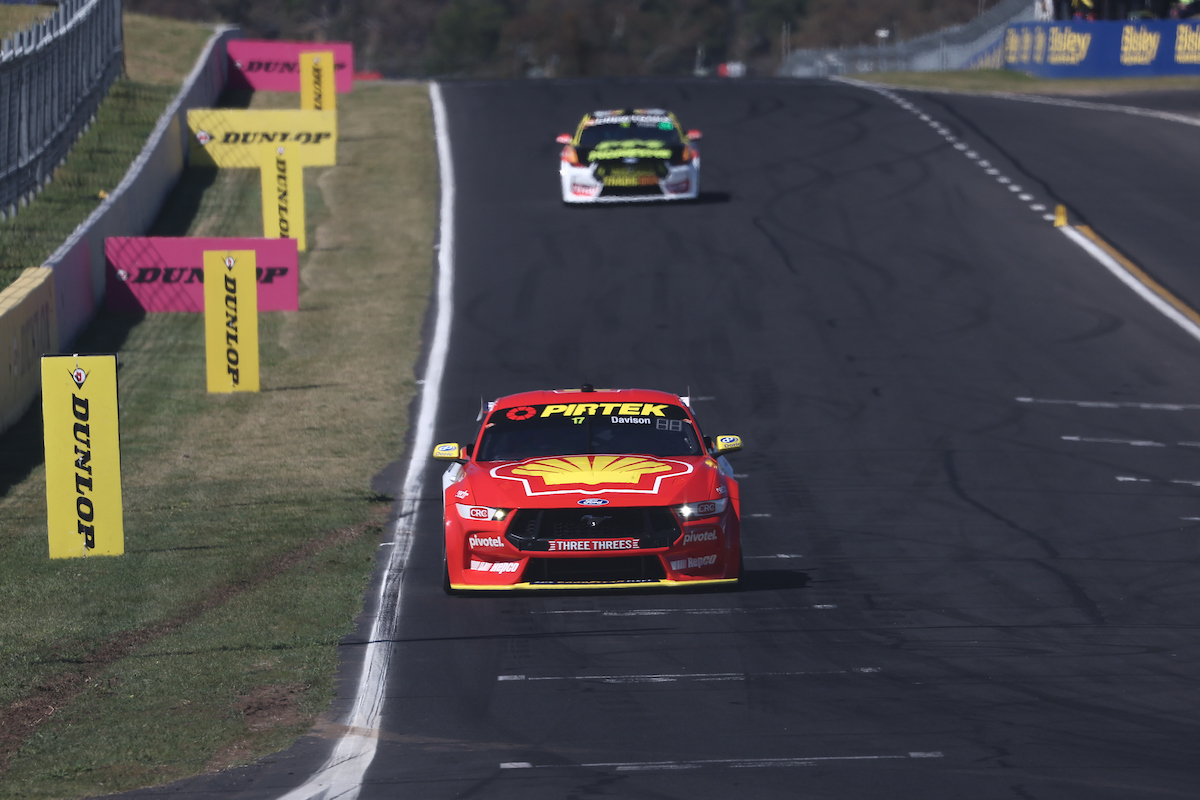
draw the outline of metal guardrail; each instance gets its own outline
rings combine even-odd
[[[969,22],[894,44],[876,46],[864,45],[851,48],[792,51],[779,72],[784,77],[820,77],[850,73],[901,71],[940,71],[988,67],[1003,68],[1002,46],[1005,29],[1010,22],[1032,21],[1035,17],[1035,0],[1003,0],[995,6]]]
[[[87,128],[106,93],[123,69],[122,0],[64,0],[48,20],[34,25],[0,44],[0,219],[11,217],[48,183],[78,137]]]

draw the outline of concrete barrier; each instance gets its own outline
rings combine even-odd
[[[29,268],[0,294],[0,362],[4,367],[0,375],[0,432],[19,420],[40,391],[40,359],[43,354],[56,352],[58,345],[53,273],[49,268]]]
[[[218,27],[175,99],[159,119],[144,148],[113,192],[38,269],[26,272],[0,295],[0,346],[7,352],[0,356],[0,363],[8,362],[8,369],[0,378],[0,433],[18,419],[36,397],[40,386],[37,365],[41,355],[68,349],[102,306],[105,292],[105,238],[112,236],[138,236],[144,234],[154,222],[168,193],[175,187],[186,165],[189,131],[185,120],[189,108],[213,106],[225,85],[228,66],[227,43],[243,35],[234,27]],[[34,333],[49,324],[49,332]],[[32,373],[25,369],[32,362]]]

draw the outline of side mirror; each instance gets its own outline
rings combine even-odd
[[[435,446],[432,453],[434,460],[461,462],[466,460],[463,452],[464,448],[459,443],[443,443]]]
[[[722,456],[726,455],[742,450],[742,443],[740,436],[732,435],[718,435],[716,438],[715,452],[717,456]]]
[[[691,129],[687,131],[687,136],[689,140],[700,140],[702,137],[702,132],[697,129]]]
[[[563,145],[570,144],[572,140],[572,136],[568,133],[559,134],[556,138],[556,142]]]

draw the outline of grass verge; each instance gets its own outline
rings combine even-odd
[[[50,17],[55,9],[44,6],[36,5],[8,5],[0,4],[0,40],[8,39],[14,34],[33,23],[42,21]]]
[[[127,75],[114,84],[98,111],[96,121],[75,145],[63,166],[55,171],[54,181],[29,205],[10,220],[0,221],[0,290],[6,287],[27,267],[39,266],[101,202],[100,191],[110,192],[120,181],[141,150],[159,118],[190,71],[212,31],[209,26],[160,19],[138,14],[124,14]]]
[[[9,758],[0,779],[0,797],[74,798],[135,788],[253,759],[286,746],[332,699],[337,640],[350,630],[373,564],[386,503],[368,489],[371,477],[398,454],[415,388],[413,372],[430,284],[437,192],[435,155],[427,94],[423,86],[374,84],[339,98],[341,135],[337,167],[305,170],[311,252],[301,256],[301,311],[262,315],[260,325],[263,392],[225,396],[205,394],[202,315],[103,316],[86,335],[87,352],[119,352],[127,555],[122,557],[50,562],[46,556],[44,481],[37,410],[0,440],[0,669],[0,748]],[[258,233],[258,178],[252,171],[224,171],[185,179],[159,221],[159,228],[214,235]],[[254,107],[291,101],[294,95],[255,96]],[[20,724],[27,733],[19,742],[3,741]]]
[[[853,75],[858,79],[898,87],[969,92],[1001,92],[1031,94],[1080,96],[1095,96],[1153,91],[1194,90],[1200,89],[1200,76],[1167,76],[1147,78],[1081,79],[1045,79],[1010,70],[970,70],[957,72],[873,73]]]

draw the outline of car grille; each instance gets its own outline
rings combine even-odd
[[[655,556],[644,556],[636,557],[625,556],[608,558],[530,558],[522,579],[527,583],[587,583],[591,582],[620,583],[652,582],[664,579],[665,573],[659,558]]]
[[[667,507],[632,507],[612,508],[600,507],[558,509],[522,509],[517,511],[506,531],[506,538],[519,549],[532,551],[549,550],[551,540],[590,539],[638,539],[640,548],[656,548],[667,547],[679,537],[681,530],[673,513]]]

